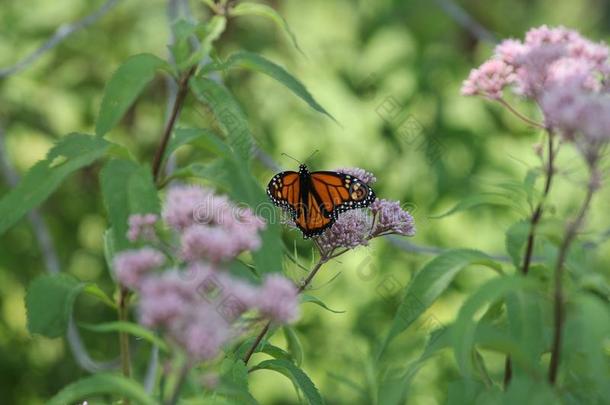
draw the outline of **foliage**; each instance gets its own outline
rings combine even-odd
[[[61,44],[31,70],[0,81],[0,151],[9,150],[0,197],[0,292],[3,296],[0,320],[1,389],[6,403],[106,403],[111,400],[138,403],[376,403],[604,403],[609,396],[610,282],[605,187],[600,187],[579,221],[574,221],[586,191],[585,169],[592,168],[576,148],[562,147],[549,173],[545,127],[530,131],[506,109],[459,97],[459,84],[479,56],[491,53],[486,34],[451,23],[442,8],[415,2],[289,2],[277,4],[203,0],[181,19],[170,13],[170,33],[157,29],[164,4],[134,3],[112,9],[107,17]],[[227,264],[231,274],[256,285],[275,272],[291,277],[301,288],[310,287],[306,271],[321,269],[311,289],[300,295],[302,318],[294,325],[263,324],[248,313],[242,319],[247,336],[231,342],[216,359],[195,364],[167,335],[138,323],[138,296],[119,284],[114,266],[117,255],[143,245],[127,236],[133,214],[160,214],[168,188],[180,182],[210,186],[258,214],[267,224],[259,248]],[[307,164],[322,169],[360,164],[377,175],[376,195],[400,199],[415,218],[418,230],[414,244],[391,236],[356,249],[326,255],[293,231],[284,232],[276,210],[267,208],[264,187],[277,166],[294,166],[281,152],[302,160],[319,149]],[[471,13],[503,37],[517,36],[539,21],[567,22],[594,36],[610,9],[602,4],[583,8],[581,2],[556,7],[537,1],[537,10],[502,0],[492,5],[467,5]],[[14,45],[0,42],[0,61],[10,61],[7,50],[32,48],[59,18],[85,6],[66,0],[49,22],[27,31],[18,20],[36,25],[48,6],[33,12],[16,3],[0,11]],[[539,109],[517,98],[502,100],[534,121],[541,121]],[[556,348],[557,308],[563,308],[560,345]],[[17,185],[11,185],[10,164],[23,173]],[[50,260],[59,261],[61,272],[44,274]],[[173,242],[167,230],[156,229],[169,250]],[[557,375],[548,380],[553,358],[559,358]],[[595,166],[606,177],[607,163],[602,156]],[[124,362],[121,375],[113,360],[118,354]],[[73,327],[81,338],[75,351]]]

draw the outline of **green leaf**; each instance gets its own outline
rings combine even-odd
[[[323,301],[318,298],[317,297],[306,294],[301,294],[300,299],[302,304],[303,303],[312,303],[317,305],[325,309],[330,312],[338,314],[344,313],[347,311],[340,311],[334,310],[328,307]]]
[[[282,359],[265,360],[257,365],[252,369],[255,370],[266,369],[275,371],[282,374],[291,379],[294,384],[301,390],[308,402],[310,404],[314,405],[323,404],[324,402],[317,388],[307,375],[298,367],[288,360]]]
[[[163,60],[151,54],[138,54],[127,59],[117,70],[113,75],[107,85],[103,96],[96,124],[96,135],[103,136],[117,124],[148,83],[153,79],[157,70],[162,68],[169,70],[167,63]]]
[[[520,270],[522,265],[522,258],[524,254],[524,250],[530,229],[530,224],[528,221],[522,220],[510,226],[506,233],[505,243],[507,252],[511,258],[514,265],[517,270]]]
[[[111,228],[112,244],[113,250],[117,252],[132,246],[126,236],[128,229],[128,217],[133,214],[159,213],[160,205],[155,187],[148,166],[138,166],[135,162],[119,159],[114,159],[107,162],[100,172],[100,179],[103,198]]]
[[[229,398],[237,404],[256,404],[257,402],[252,396],[249,391],[248,384],[248,369],[244,362],[239,358],[229,356],[222,361],[221,368],[221,386],[215,391],[225,397]]]
[[[103,139],[81,134],[70,134],[59,141],[50,151],[45,159],[35,164],[22,179],[20,183],[3,196],[0,200],[0,235],[12,226],[28,212],[43,202],[70,174],[102,157],[107,151],[110,144]]]
[[[288,349],[297,366],[301,366],[304,357],[302,345],[298,336],[293,328],[289,326],[284,326],[282,329],[284,333],[286,341],[287,341]]]
[[[246,161],[249,160],[252,146],[252,137],[246,117],[238,103],[226,87],[212,80],[201,77],[194,77],[189,82],[191,89],[199,100],[210,107],[230,145],[235,152],[238,158]]]
[[[476,250],[456,249],[441,254],[426,264],[413,278],[407,286],[389,332],[380,349],[379,357],[393,338],[409,327],[443,293],[457,274],[467,266],[476,264],[486,266],[495,270],[501,272],[501,265],[485,254]]]
[[[460,212],[483,206],[516,207],[514,199],[507,195],[500,193],[485,193],[483,194],[476,195],[465,198],[448,211],[442,214],[428,217],[434,219],[440,219],[451,215]]]
[[[169,349],[166,343],[152,331],[138,324],[122,321],[114,321],[105,323],[95,324],[79,323],[79,326],[87,330],[100,333],[123,332],[143,339],[157,346],[164,352],[169,352]]]
[[[102,301],[106,305],[116,310],[116,303],[96,284],[90,283],[85,285],[83,292],[95,297]]]
[[[228,158],[231,154],[231,152],[225,143],[212,131],[206,129],[190,128],[179,128],[174,131],[173,135],[168,144],[165,157],[168,157],[180,147],[189,144],[205,150],[213,154],[218,157]]]
[[[525,280],[521,278],[505,276],[488,281],[466,300],[460,310],[452,331],[454,346],[454,354],[462,375],[467,378],[472,377],[473,370],[472,351],[475,341],[475,334],[477,327],[477,323],[474,317],[475,313],[481,309],[485,304],[492,304],[497,300],[504,297],[509,293],[525,286]]]
[[[117,374],[104,373],[100,373],[79,380],[66,386],[47,402],[48,405],[60,405],[71,404],[85,400],[91,401],[92,397],[103,395],[112,395],[117,398],[128,398],[141,405],[157,405],[156,401],[149,397],[143,388],[133,380],[129,379]]]
[[[130,213],[135,214],[139,214],[150,213],[159,214],[161,209],[158,195],[153,178],[151,169],[147,164],[136,168],[131,174],[128,180],[127,189]]]
[[[283,30],[288,36],[296,49],[302,54],[304,54],[298,44],[296,37],[283,17],[272,8],[266,5],[262,4],[246,2],[242,2],[229,11],[229,16],[247,16],[251,15],[264,17],[269,19],[275,23],[277,27]]]
[[[33,334],[39,334],[51,338],[62,336],[65,332],[72,312],[74,301],[85,285],[73,277],[65,274],[61,274],[43,275],[38,277],[31,282],[26,295],[27,324],[29,332]]]
[[[223,70],[234,68],[250,69],[267,75],[285,86],[292,92],[307,103],[310,107],[336,121],[334,117],[327,112],[313,97],[302,83],[282,67],[257,54],[245,51],[241,51],[231,55],[224,63],[211,64],[205,67],[202,71]]]

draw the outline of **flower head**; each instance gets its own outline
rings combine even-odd
[[[176,230],[180,231],[191,225],[196,224],[196,213],[200,206],[208,201],[213,195],[212,191],[199,186],[187,186],[182,185],[173,187],[168,191],[162,213],[162,217],[166,223]]]
[[[515,78],[515,74],[513,66],[509,65],[504,61],[497,59],[493,59],[486,62],[476,69],[471,70],[469,76],[464,82],[461,89],[462,95],[482,95],[493,99],[497,99],[501,98],[503,89],[508,85],[514,82]]]
[[[413,217],[411,215],[408,211],[402,209],[398,201],[390,201],[383,199],[377,199],[371,206],[371,211],[375,214],[376,218],[375,228],[373,232],[375,234],[393,233],[406,236],[413,236],[416,230]]]
[[[280,275],[270,275],[265,278],[258,300],[257,306],[261,313],[273,321],[279,323],[290,323],[295,321],[299,317],[298,298],[298,291],[295,285],[288,279]]]
[[[114,266],[117,277],[121,284],[132,289],[136,289],[140,287],[143,277],[152,270],[159,267],[165,263],[165,256],[160,252],[151,248],[143,248],[135,250],[128,250],[117,254],[114,260]]]
[[[318,243],[324,252],[331,252],[337,248],[342,248],[353,249],[362,245],[367,245],[370,234],[372,219],[366,210],[357,209],[355,210],[350,210],[340,214],[334,225],[317,238]]]

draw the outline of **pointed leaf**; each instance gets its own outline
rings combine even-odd
[[[476,250],[458,249],[443,253],[426,264],[413,278],[407,286],[387,337],[378,354],[383,352],[392,339],[405,330],[423,314],[446,289],[457,274],[469,265],[477,264],[489,267],[497,271],[501,271],[501,265],[485,254]]]
[[[75,299],[85,286],[85,284],[80,282],[74,277],[59,273],[39,276],[31,282],[26,295],[27,324],[29,332],[33,334],[39,334],[51,338],[62,336],[66,331]]]
[[[104,155],[111,144],[102,139],[82,134],[71,134],[61,139],[50,151],[46,159],[35,164],[22,179],[20,183],[0,198],[0,235],[12,226],[30,210],[42,203],[65,179],[68,175],[81,168],[90,164]]]
[[[283,326],[283,330],[288,347],[288,350],[291,354],[294,359],[297,366],[301,366],[303,359],[303,350],[302,345],[298,336],[293,328],[289,326]]]
[[[103,323],[95,324],[79,323],[79,326],[90,331],[103,333],[118,332],[123,332],[145,340],[155,345],[165,352],[169,352],[169,349],[166,343],[152,331],[138,324],[122,321],[114,321]]]
[[[201,77],[194,77],[189,82],[192,90],[198,99],[210,107],[230,145],[237,155],[239,159],[245,160],[249,160],[252,146],[252,137],[246,117],[238,103],[226,87],[212,80]]]
[[[294,46],[297,50],[303,54],[303,52],[299,46],[296,37],[283,17],[272,8],[263,4],[246,2],[242,2],[233,8],[229,13],[230,16],[244,16],[251,15],[264,17],[271,20],[288,35]]]
[[[112,395],[117,399],[126,397],[141,405],[157,405],[156,401],[149,397],[142,386],[131,379],[126,378],[120,375],[107,373],[100,373],[79,380],[66,386],[47,402],[48,405],[61,405],[77,403],[86,400],[90,400],[94,397],[104,395]]]
[[[211,64],[205,67],[203,71],[221,70],[225,70],[233,68],[237,68],[254,70],[269,76],[285,86],[292,92],[307,103],[310,107],[336,121],[313,97],[302,83],[296,78],[282,67],[257,54],[245,51],[241,51],[232,55],[223,63]]]
[[[165,61],[151,54],[138,54],[127,59],[117,70],[113,75],[107,85],[102,100],[96,124],[96,135],[103,136],[117,124],[144,88],[154,77],[157,70],[162,68],[169,69]]]
[[[310,405],[319,405],[324,403],[324,402],[317,388],[307,375],[298,367],[288,360],[282,359],[273,359],[264,361],[255,366],[254,370],[266,369],[276,371],[291,379],[296,386],[297,385],[302,392]]]
[[[301,294],[300,299],[302,304],[303,303],[312,303],[317,305],[321,307],[330,312],[338,314],[344,313],[347,311],[340,311],[334,310],[328,307],[323,301],[318,298],[317,297],[306,294]]]

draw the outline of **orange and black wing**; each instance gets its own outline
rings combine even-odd
[[[271,179],[267,187],[267,193],[272,202],[276,205],[290,210],[293,218],[297,215],[297,211],[301,200],[301,186],[299,173],[292,171],[286,171],[277,174]]]
[[[323,215],[329,218],[336,219],[339,213],[352,209],[368,207],[376,198],[375,194],[371,188],[359,179],[348,174],[328,171],[311,172],[311,190],[317,197],[321,204],[321,211]]]

